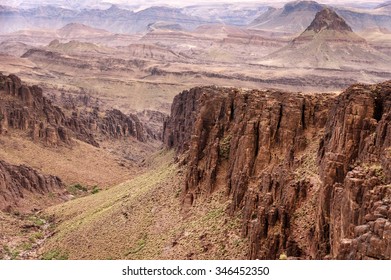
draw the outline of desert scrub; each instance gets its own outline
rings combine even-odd
[[[80,192],[87,192],[88,190],[87,188],[78,183],[79,184],[75,184],[68,187],[68,191],[72,194],[76,194]]]
[[[28,219],[31,223],[32,222],[35,226],[39,227],[43,226],[45,224],[45,220],[42,219],[38,217],[33,215],[34,216],[29,216]]]
[[[68,254],[60,251],[61,250],[56,249],[45,252],[40,259],[43,260],[67,260],[68,258]]]
[[[8,257],[12,260],[16,260],[19,256],[20,252],[16,249],[11,249],[9,246],[5,245],[3,247],[4,255],[8,255]]]
[[[220,158],[225,159],[229,159],[231,141],[232,137],[233,136],[229,135],[219,141],[219,154]]]
[[[384,184],[386,183],[386,177],[384,173],[383,167],[379,164],[374,164],[370,165],[364,165],[364,167],[365,171],[370,172],[375,176]]]
[[[203,217],[204,221],[210,220],[214,220],[220,217],[224,214],[224,209],[222,208],[216,208],[218,209],[214,209],[207,213],[205,217],[204,218]]]
[[[44,234],[41,232],[37,232],[33,234],[29,237],[30,242],[35,243],[36,241],[44,238]]]
[[[136,245],[125,254],[125,256],[127,256],[131,254],[135,254],[139,252],[145,247],[147,239],[147,235],[146,234],[142,234],[144,235],[137,241]]]
[[[91,191],[91,194],[95,194],[97,193],[102,189],[97,188],[99,187],[95,185]]]

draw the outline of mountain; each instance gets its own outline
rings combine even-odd
[[[289,43],[289,45],[265,57],[262,63],[273,65],[277,65],[291,67],[305,67],[322,68],[339,69],[347,67],[360,68],[364,67],[374,69],[379,69],[388,68],[387,64],[391,62],[391,58],[377,51],[369,46],[365,40],[353,32],[351,27],[335,12],[329,8],[325,8],[317,13],[314,19],[304,32]]]
[[[57,31],[57,33],[60,37],[65,38],[78,38],[95,37],[106,36],[111,35],[111,33],[103,29],[92,28],[92,27],[83,24],[77,23],[69,23]]]
[[[311,22],[315,15],[318,11],[322,10],[323,6],[314,1],[296,1],[294,2],[290,2],[284,5],[283,8],[276,9],[271,7],[263,14],[254,20],[249,26],[250,28],[255,29],[276,30],[294,33],[304,30]]]
[[[0,26],[0,33],[7,33],[23,29],[37,29],[50,27],[56,29],[61,28],[65,25],[72,23],[84,24],[95,28],[104,29],[114,33],[132,33],[143,32],[147,30],[149,25],[159,22],[164,22],[181,25],[184,29],[193,29],[201,24],[210,22],[197,17],[188,15],[183,13],[181,9],[155,6],[136,12],[120,8],[113,4],[110,8],[104,10],[98,9],[90,9],[74,10],[51,6],[42,6],[25,10],[6,7],[0,8],[0,15],[4,20],[2,26]],[[76,28],[86,29],[80,25]],[[76,27],[70,25],[70,29]]]
[[[316,13],[322,10],[325,6],[314,1],[296,1],[287,3],[281,8],[270,8],[263,14],[254,20],[249,26],[248,28],[281,31],[285,31],[293,33],[303,32],[308,25],[310,24]],[[337,7],[334,10],[356,31],[362,30],[368,28],[376,27],[391,28],[391,15],[376,13],[373,9],[359,10],[353,10]]]
[[[242,3],[239,2],[235,3],[208,3],[197,5],[193,5],[182,8],[182,12],[188,15],[193,17],[197,17],[201,18],[206,21],[211,21],[219,23],[223,23],[231,25],[237,25],[242,26],[250,24],[254,20],[267,10],[267,6],[263,5],[259,3]]]
[[[391,1],[386,1],[388,2],[385,2],[381,4],[380,4],[376,7],[375,8],[376,11],[379,12],[391,13]]]
[[[380,13],[375,10],[370,9],[362,11],[355,11],[347,9],[335,8],[336,12],[352,27],[355,32],[360,31],[369,28],[384,28],[391,29],[391,13]]]

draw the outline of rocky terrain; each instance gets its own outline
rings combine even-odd
[[[387,2],[381,5],[361,2],[325,5],[310,0],[279,3],[204,3],[177,7],[141,5],[135,2],[112,5],[110,1],[16,1],[4,0],[0,6],[0,253],[2,259],[391,259],[391,192],[391,134],[389,122],[391,117],[391,16]]]
[[[230,202],[229,213],[242,213],[242,234],[249,239],[247,254],[248,258],[275,259],[285,254],[290,258],[321,259],[325,258],[358,259],[390,259],[390,168],[390,99],[391,83],[387,82],[373,86],[354,85],[338,96],[330,95],[307,95],[277,91],[244,91],[236,89],[205,87],[183,92],[174,99],[171,116],[164,125],[164,140],[166,147],[175,149],[182,163],[187,167],[183,197],[183,207],[189,207],[219,190],[223,190]]]
[[[5,211],[10,212],[17,209],[22,209],[25,211],[37,209],[41,209],[48,206],[48,205],[66,201],[68,199],[64,183],[57,177],[43,175],[31,168],[26,166],[17,166],[8,164],[4,161],[0,161],[0,172],[1,176],[0,185],[0,211]]]
[[[9,129],[16,129],[27,131],[33,140],[41,140],[48,145],[55,146],[62,143],[70,145],[72,136],[73,137],[92,145],[99,146],[94,134],[107,135],[114,138],[127,137],[133,137],[142,142],[146,142],[150,138],[154,136],[146,132],[143,127],[137,116],[133,115],[126,115],[118,110],[111,110],[106,112],[102,112],[104,116],[100,115],[99,108],[95,108],[92,112],[84,113],[73,112],[68,116],[58,107],[53,105],[47,98],[43,96],[42,89],[36,86],[30,87],[22,84],[21,80],[15,75],[6,76],[0,75],[1,110],[0,134],[7,134]]]

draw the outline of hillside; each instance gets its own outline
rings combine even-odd
[[[381,53],[369,46],[365,40],[354,33],[349,25],[331,9],[326,8],[318,12],[313,20],[303,33],[291,41],[289,45],[265,57],[262,61],[262,63],[273,65],[278,65],[288,67],[302,67],[319,68],[342,69],[348,68],[359,69],[364,66],[368,69],[387,69],[387,65],[391,62],[391,58]]]

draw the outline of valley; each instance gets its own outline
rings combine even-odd
[[[33,0],[15,5],[5,2],[0,8],[0,107],[0,259],[68,259],[72,260],[153,259],[357,259],[376,260],[391,259],[391,35],[391,15],[388,3],[331,5],[308,1],[277,3],[216,3],[188,5],[183,7],[163,6],[143,7],[136,4],[86,3],[37,5]]]

